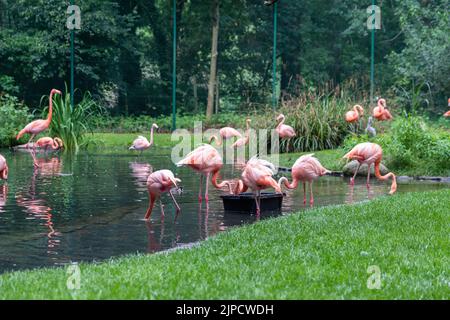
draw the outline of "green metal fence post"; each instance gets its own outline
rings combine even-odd
[[[272,105],[273,109],[276,109],[277,103],[277,96],[276,92],[277,86],[277,57],[276,59],[277,51],[277,7],[278,3],[273,4],[273,54],[272,61],[273,65],[272,84]]]
[[[173,50],[172,71],[172,131],[176,130],[176,76],[176,69],[177,37],[177,30],[176,9],[176,0],[173,0]]]
[[[376,19],[374,5],[375,7],[375,0],[372,0],[372,12],[373,18],[372,22],[371,39],[371,56],[370,77],[370,104],[373,105],[374,103],[373,97],[374,93],[374,60],[375,40],[375,27]]]
[[[72,28],[70,36],[71,45],[70,64],[70,100],[71,108],[73,111],[74,105],[74,34],[74,29]],[[71,5],[74,5],[74,0],[71,0]]]

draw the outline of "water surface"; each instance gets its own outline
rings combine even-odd
[[[210,189],[209,207],[199,204],[197,198],[199,177],[188,168],[176,168],[171,162],[168,150],[153,148],[140,157],[129,155],[112,155],[99,152],[82,153],[75,157],[38,155],[39,168],[34,170],[32,156],[23,152],[12,153],[5,150],[0,151],[7,158],[9,166],[9,182],[0,182],[0,272],[29,268],[60,265],[83,261],[99,261],[115,256],[139,252],[150,253],[194,243],[234,226],[255,222],[256,216],[224,212],[220,196],[223,191]],[[353,191],[348,184],[348,178],[324,177],[314,184],[315,207],[361,201],[387,195],[391,182],[382,183],[373,179],[372,187],[367,191],[364,178],[357,181]],[[165,195],[162,200],[165,205],[165,216],[161,217],[159,205],[155,207],[150,222],[142,221],[149,201],[145,183],[149,173],[161,169],[170,169],[182,180],[183,194],[176,196],[182,210],[175,221],[175,209],[169,196]],[[301,188],[294,191],[289,191],[283,202],[283,214],[306,210],[310,208],[303,205],[303,192]],[[446,188],[447,184],[431,183],[398,183],[398,193]],[[236,177],[241,173],[230,166],[225,166],[222,174],[224,178]]]

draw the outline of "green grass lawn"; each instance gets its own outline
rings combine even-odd
[[[65,268],[41,269],[0,275],[0,298],[7,299],[25,298],[30,299],[232,299],[425,299],[448,299],[450,291],[449,249],[450,241],[448,232],[450,225],[450,190],[423,193],[414,193],[384,197],[365,203],[327,207],[267,220],[219,234],[194,248],[159,254],[122,257],[98,264],[81,264],[81,289],[74,291],[68,290],[66,286],[68,275]],[[369,266],[377,266],[381,272],[380,289],[367,289],[368,278],[374,275],[368,272]]]

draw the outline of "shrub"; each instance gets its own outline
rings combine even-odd
[[[21,129],[30,121],[32,117],[29,112],[27,107],[22,103],[19,102],[18,98],[7,94],[2,94],[0,97],[0,146],[4,147],[9,146],[16,144],[15,136],[19,131]]]

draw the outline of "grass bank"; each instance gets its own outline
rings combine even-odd
[[[74,293],[66,288],[67,276],[65,268],[44,269],[4,274],[0,276],[0,299],[72,299],[238,299],[367,299],[447,299],[449,290],[449,253],[450,201],[450,190],[424,193],[413,193],[380,198],[367,203],[320,208],[298,214],[267,220],[220,234],[191,249],[162,254],[129,256],[98,264],[81,264],[81,288]],[[381,273],[380,289],[368,289],[367,284],[370,276],[375,277],[368,270],[372,266],[377,266]]]

